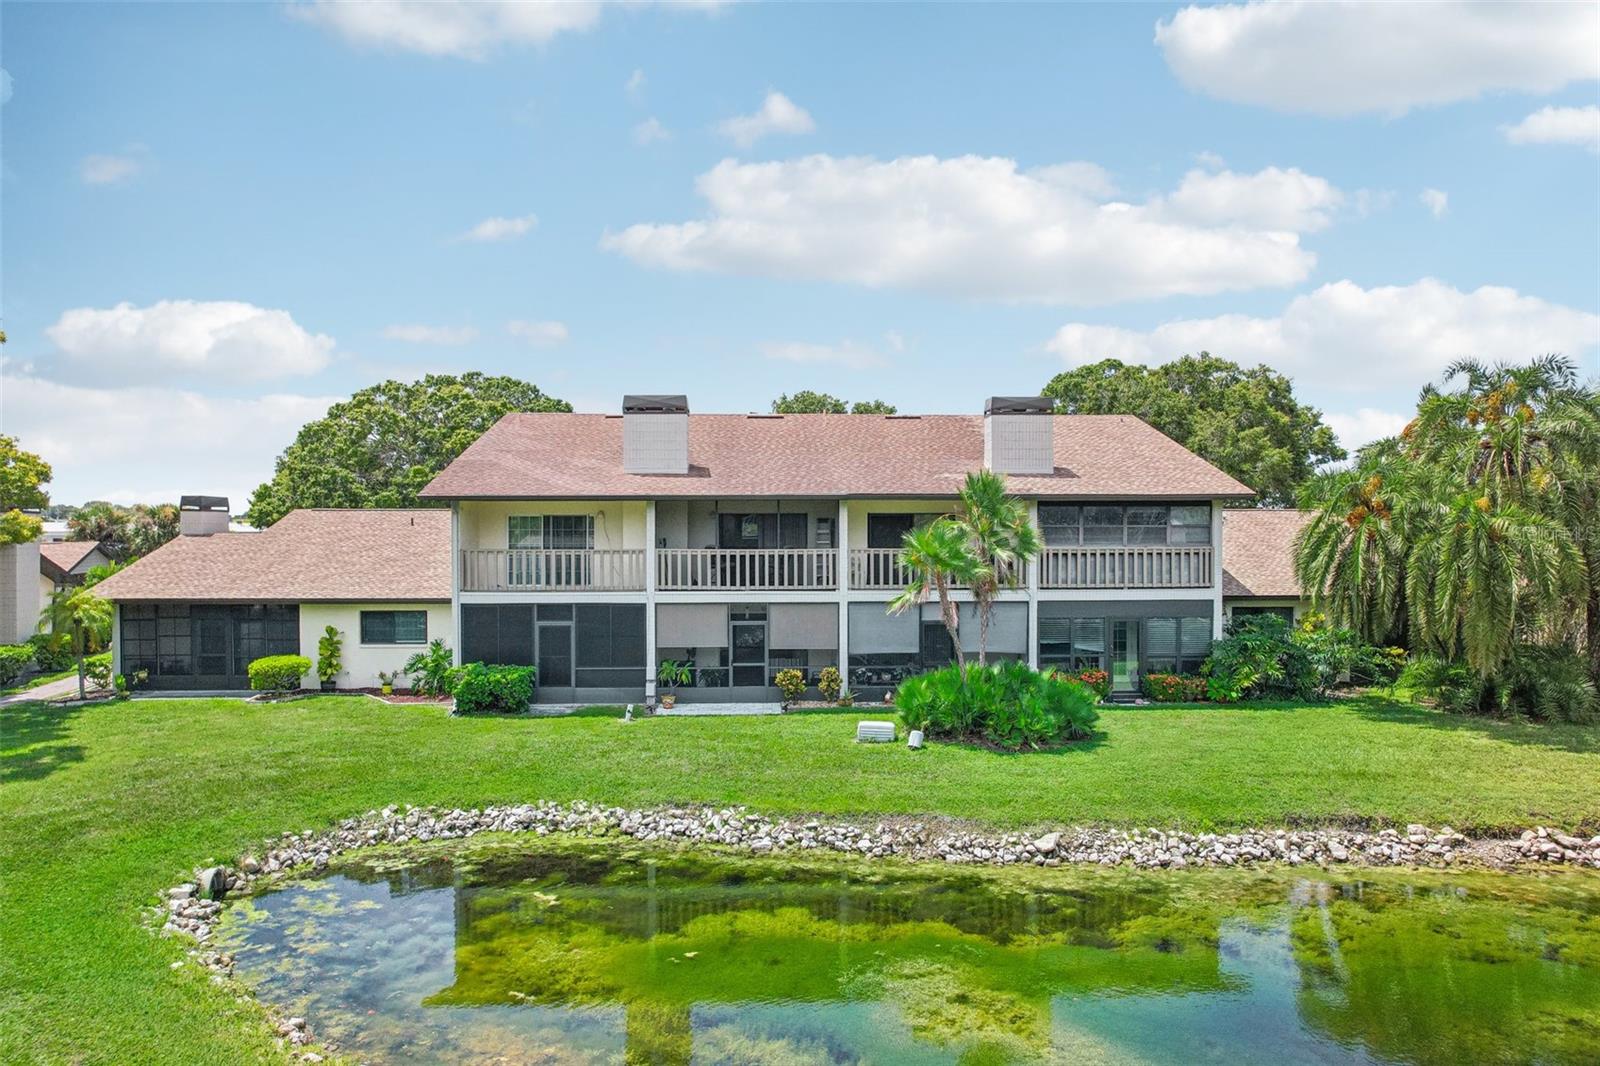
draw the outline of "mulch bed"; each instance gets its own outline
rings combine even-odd
[[[449,705],[452,701],[450,696],[430,696],[403,690],[398,690],[386,695],[378,688],[359,688],[357,689],[341,689],[338,693],[362,693],[392,704],[432,704]]]

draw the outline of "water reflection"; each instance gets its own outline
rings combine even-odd
[[[232,907],[222,933],[264,998],[309,1016],[317,1030],[368,1061],[700,1064],[1102,1062],[1331,1063],[1596,1062],[1600,1052],[1600,879],[1471,876],[1327,882],[1236,872],[1177,877],[1054,873],[1049,882],[1023,874],[867,868],[561,848],[524,852],[502,846],[409,865],[359,863]]]

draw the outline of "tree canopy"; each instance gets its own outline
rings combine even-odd
[[[173,504],[139,504],[123,507],[104,501],[91,501],[73,511],[68,520],[71,541],[97,541],[108,556],[116,561],[130,561],[147,554],[178,535],[180,527],[179,508]]]
[[[42,524],[36,517],[21,513],[23,509],[42,509],[48,505],[48,495],[44,488],[53,476],[51,466],[36,454],[22,450],[16,437],[0,435],[0,543],[20,543],[37,539],[42,529]]]
[[[774,414],[806,414],[811,413],[834,414],[894,414],[898,411],[895,406],[881,400],[858,401],[851,403],[830,394],[809,390],[800,390],[793,394],[783,394],[771,404],[771,409]]]
[[[298,507],[419,507],[418,493],[440,471],[504,415],[511,412],[570,411],[570,404],[543,393],[537,386],[509,377],[470,372],[459,375],[429,375],[416,382],[387,381],[355,393],[350,400],[334,404],[323,418],[306,424],[277,461],[273,478],[256,489],[245,518],[263,529]]]
[[[1291,506],[1299,488],[1321,465],[1347,458],[1318,410],[1295,400],[1291,380],[1265,366],[1246,368],[1203,351],[1154,368],[1109,359],[1057,375],[1045,387],[1044,394],[1053,398],[1062,414],[1134,414],[1259,493],[1262,505]]]

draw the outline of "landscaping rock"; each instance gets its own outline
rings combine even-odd
[[[228,871],[226,867],[217,866],[203,869],[198,876],[197,881],[200,895],[209,900],[218,900],[224,897],[228,891],[230,879]]]

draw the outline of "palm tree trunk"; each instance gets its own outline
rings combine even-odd
[[[977,609],[979,621],[979,667],[987,667],[987,641],[992,609],[992,600],[986,591],[975,597],[975,604]]]
[[[1586,638],[1591,677],[1600,685],[1600,584],[1591,579],[1586,608]]]
[[[947,584],[942,574],[935,573],[935,585],[939,600],[942,620],[951,638],[958,663],[962,666],[964,675],[965,658],[959,634],[959,620],[956,608],[950,598]]]
[[[86,700],[86,669],[85,658],[80,650],[77,662],[78,687],[80,700]]]

